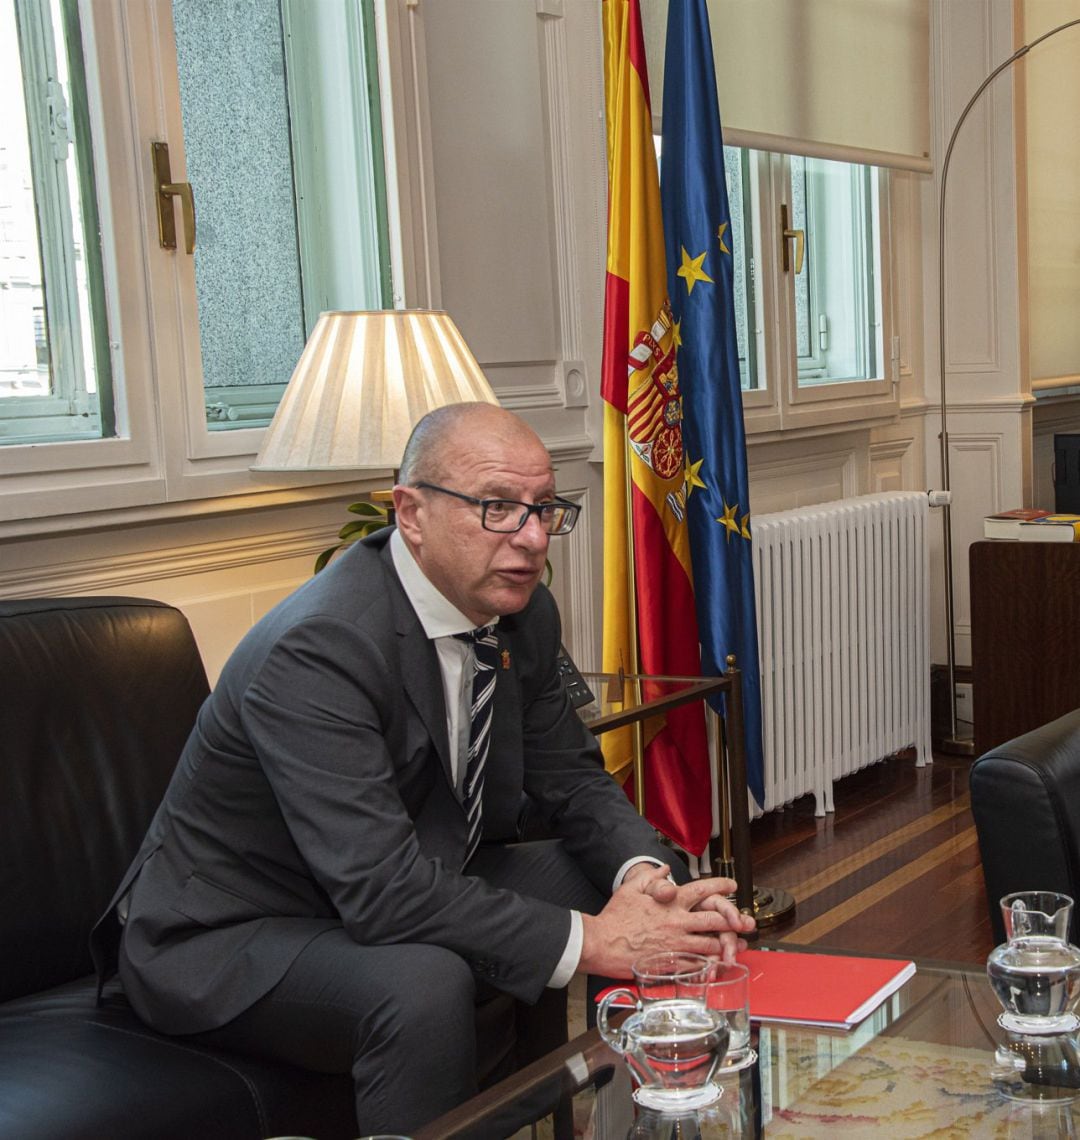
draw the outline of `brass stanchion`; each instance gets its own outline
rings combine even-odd
[[[737,885],[735,900],[740,910],[753,915],[759,928],[773,924],[791,915],[795,908],[795,898],[781,887],[754,887],[748,813],[746,809],[748,791],[741,683],[741,671],[737,668],[734,654],[726,658],[726,675],[732,680],[726,703],[727,738],[726,749],[729,814],[725,822],[730,832],[730,846]]]

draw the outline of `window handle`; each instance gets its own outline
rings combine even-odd
[[[803,229],[794,229],[789,227],[788,207],[786,203],[780,203],[780,217],[782,237],[781,245],[782,255],[782,267],[784,272],[788,272],[790,268],[789,248],[788,243],[791,239],[795,239],[795,274],[797,275],[802,272],[805,248],[805,233]]]
[[[177,249],[174,211],[172,201],[175,196],[180,199],[184,228],[185,249],[188,254],[194,254],[196,235],[196,222],[194,200],[190,182],[172,182],[168,143],[162,142],[152,142],[152,157],[154,170],[159,243],[163,249],[172,250]]]

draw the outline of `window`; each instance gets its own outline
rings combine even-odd
[[[81,41],[75,0],[18,0],[0,6],[0,353],[0,442],[98,438],[113,433],[111,376],[103,298],[103,280],[82,59],[78,49]]]
[[[741,379],[748,430],[765,430],[894,414],[896,403],[885,360],[887,298],[883,290],[887,225],[886,175],[874,167],[727,147],[723,150],[733,237],[734,299]]]
[[[877,228],[877,171],[869,167],[792,155],[789,160],[793,227],[805,234],[803,266],[795,276],[796,346],[799,387],[870,379],[877,375],[881,357],[880,305],[876,293],[878,239]]]
[[[200,352],[208,429],[215,431],[268,424],[319,313],[326,308],[380,308],[389,301],[389,265],[379,137],[373,129],[379,114],[372,4],[312,4],[306,0],[264,0],[239,5],[207,4],[197,0],[172,0],[187,177],[197,201],[200,233],[194,257]],[[353,246],[358,227],[370,247],[356,256],[341,256]]]
[[[18,0],[0,7],[0,471],[9,476],[0,492],[0,520],[271,489],[247,469],[320,311],[383,307],[393,302],[374,0],[248,0],[237,6],[193,0],[130,0],[80,5],[78,0]],[[195,205],[195,255],[186,253],[176,199],[177,251],[164,250],[158,243],[152,143],[168,143],[171,181],[190,183]]]

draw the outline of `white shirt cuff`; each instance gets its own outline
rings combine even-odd
[[[571,927],[566,945],[558,963],[547,984],[547,988],[563,988],[568,984],[579,966],[583,945],[583,921],[580,912],[571,909]],[[646,862],[654,866],[664,866],[661,861],[651,857],[639,856],[627,860],[619,869],[614,879],[613,890],[618,889],[630,868],[639,863]]]
[[[558,963],[547,984],[548,988],[563,988],[568,984],[579,966],[583,945],[583,922],[581,913],[571,909],[571,926],[566,946]]]
[[[616,890],[622,885],[629,870],[634,866],[640,863],[648,863],[654,866],[663,866],[664,864],[659,860],[652,857],[638,856],[627,860],[619,869],[615,877],[612,890]]]

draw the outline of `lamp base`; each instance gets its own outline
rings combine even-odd
[[[955,733],[943,728],[936,736],[932,734],[931,745],[933,752],[951,756],[968,757],[973,757],[975,750],[973,735],[973,725],[969,722],[957,720]]]

